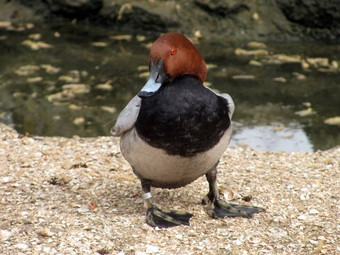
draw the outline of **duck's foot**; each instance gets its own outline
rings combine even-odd
[[[153,227],[166,228],[182,225],[186,225],[189,226],[190,224],[189,220],[193,215],[193,214],[185,212],[184,213],[173,211],[175,210],[168,211],[162,210],[156,207],[157,206],[153,206],[147,209],[147,217],[146,222]]]
[[[214,199],[214,201],[212,202],[207,202],[210,200],[206,197],[202,200],[202,204],[208,204],[206,211],[210,217],[214,218],[233,217],[239,217],[250,218],[256,213],[264,212],[266,210],[260,207],[244,205],[230,204],[222,200],[218,199]]]

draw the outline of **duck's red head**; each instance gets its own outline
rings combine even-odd
[[[148,96],[157,91],[163,82],[171,80],[179,76],[187,74],[195,76],[203,83],[206,77],[207,71],[205,62],[198,50],[193,45],[185,36],[179,33],[167,33],[158,38],[153,44],[150,51],[149,66],[150,72],[150,76],[148,81],[139,94],[141,96]]]
[[[164,71],[168,74],[170,79],[185,74],[190,74],[198,77],[199,80],[203,83],[206,77],[207,71],[206,65],[204,60],[199,52],[193,45],[183,34],[177,33],[167,33],[158,38],[153,44],[150,51],[150,57],[149,62],[152,61],[156,62],[162,59],[164,64]]]

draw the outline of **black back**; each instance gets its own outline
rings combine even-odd
[[[190,75],[186,75],[177,78],[170,82],[164,83],[158,91],[153,95],[149,97],[142,98],[141,108],[135,126],[139,136],[151,146],[163,149],[170,155],[179,155],[185,157],[190,157],[208,150],[218,143],[221,138],[230,125],[230,120],[228,114],[229,109],[227,100],[217,95],[208,89],[204,87],[196,77]]]

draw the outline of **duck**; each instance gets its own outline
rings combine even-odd
[[[160,36],[151,46],[148,65],[150,73],[147,82],[120,113],[115,125],[111,130],[111,135],[120,135],[120,149],[123,156],[131,166],[134,173],[140,181],[146,208],[146,223],[153,227],[164,228],[182,225],[190,226],[190,218],[194,215],[188,212],[178,212],[174,210],[165,210],[156,205],[152,198],[151,187],[155,188],[172,189],[182,187],[187,185],[204,175],[209,185],[209,190],[207,194],[202,200],[202,204],[206,206],[206,212],[211,218],[238,217],[250,218],[256,213],[264,211],[264,209],[256,206],[230,204],[220,198],[219,190],[217,184],[217,166],[222,155],[226,150],[230,142],[232,131],[232,124],[231,120],[235,107],[233,100],[229,94],[225,93],[218,94],[209,88],[203,85],[207,74],[207,66],[202,56],[189,39],[180,33],[169,32]]]

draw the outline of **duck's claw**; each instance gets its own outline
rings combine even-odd
[[[206,207],[206,211],[210,217],[214,218],[233,217],[239,217],[250,218],[256,213],[264,212],[266,210],[260,207],[244,205],[230,204],[222,200],[218,199],[214,199],[214,201],[209,203],[207,209]],[[207,200],[203,198],[202,202],[203,204],[207,204]]]
[[[189,226],[190,224],[189,220],[193,215],[193,214],[185,212],[186,213],[177,212],[173,210],[169,211],[164,211],[154,206],[151,206],[147,211],[147,223],[153,227],[166,228],[182,225],[186,225]]]

